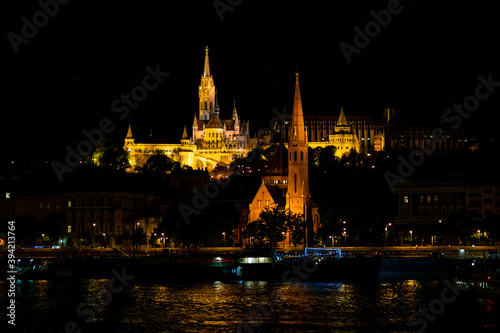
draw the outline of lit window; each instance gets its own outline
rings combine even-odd
[[[10,192],[7,192],[6,195],[6,199],[10,199]]]
[[[71,200],[68,200],[67,203],[67,207],[71,207]]]
[[[71,233],[72,231],[72,227],[73,226],[69,225],[67,227],[67,233]]]
[[[409,196],[408,195],[404,195],[403,200],[403,201],[405,204],[409,203]]]

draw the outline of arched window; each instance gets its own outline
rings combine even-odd
[[[295,150],[294,155],[294,161],[297,161],[297,153]]]
[[[294,181],[295,193],[297,193],[297,174],[294,174]]]
[[[304,160],[303,151],[300,152],[301,160],[302,162]]]

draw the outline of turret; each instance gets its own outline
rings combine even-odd
[[[199,116],[200,120],[209,120],[215,111],[215,87],[212,75],[210,73],[209,61],[208,50],[208,45],[205,50],[206,51],[203,75],[201,77],[201,82],[199,88]]]
[[[183,134],[181,140],[181,144],[184,145],[188,145],[190,144],[190,140],[187,133],[187,129],[185,125],[184,127]]]

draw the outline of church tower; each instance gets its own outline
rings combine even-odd
[[[305,219],[307,219],[307,211],[310,200],[309,186],[308,181],[308,145],[307,134],[304,122],[299,83],[298,77],[298,73],[296,73],[295,93],[291,126],[289,134],[288,153],[288,180],[287,203],[287,209],[294,213],[303,214]]]
[[[205,59],[204,70],[199,88],[199,120],[209,120],[214,113],[216,105],[215,104],[215,99],[216,91],[212,75],[211,76],[210,72],[208,50],[209,52],[208,45],[205,50],[206,52]]]

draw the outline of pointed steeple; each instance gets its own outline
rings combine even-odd
[[[126,139],[133,139],[132,130],[131,131],[131,126],[129,123],[129,126],[127,134]]]
[[[350,125],[349,124],[346,119],[343,109],[342,107],[341,110],[341,111],[338,119],[334,127],[334,132],[337,133],[346,133],[344,132],[350,133],[351,131]]]
[[[204,72],[203,76],[205,77],[210,76],[209,58],[208,53],[209,49],[207,44],[205,51],[206,51],[205,60],[204,68]]]
[[[201,80],[198,93],[199,97],[199,120],[209,120],[212,115],[218,111],[218,107],[216,108],[217,103],[215,99],[216,95],[216,90],[214,82],[213,77],[210,72],[208,52],[208,45],[205,50],[206,52],[205,58],[204,71],[201,76]]]
[[[233,109],[232,118],[235,122],[237,119],[237,113],[236,104],[236,100],[233,101],[234,104]]]
[[[289,145],[306,145],[307,143],[306,138],[302,106],[300,90],[299,81],[298,77],[300,73],[296,73],[296,78],[295,93],[293,109],[290,140]]]
[[[194,116],[193,127],[196,127],[197,129],[198,125],[198,120],[196,114]]]
[[[337,126],[348,126],[348,125],[343,109],[343,107],[341,107],[341,110],[340,115],[337,121]]]
[[[181,139],[189,139],[188,135],[187,134],[187,130],[185,125],[184,127],[183,134]]]

